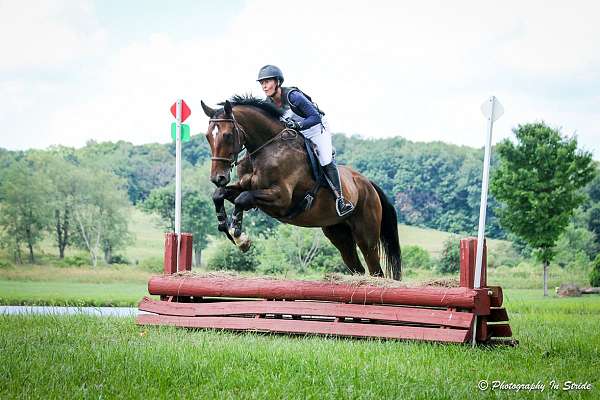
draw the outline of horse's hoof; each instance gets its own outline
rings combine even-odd
[[[240,237],[242,232],[241,229],[242,228],[235,228],[234,231],[234,237]]]
[[[218,230],[221,232],[227,232],[228,228],[227,230],[227,224],[225,223],[221,224],[218,225]]]
[[[245,237],[247,238],[241,242],[239,246],[239,247],[242,252],[247,252],[250,248],[252,244],[252,242],[249,238]]]

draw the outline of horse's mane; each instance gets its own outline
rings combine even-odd
[[[233,107],[239,105],[248,106],[252,106],[257,108],[263,111],[268,115],[278,120],[284,113],[276,107],[271,103],[259,98],[255,97],[252,94],[238,95],[237,94],[232,96],[229,100]],[[226,102],[220,102],[219,105],[223,106]]]

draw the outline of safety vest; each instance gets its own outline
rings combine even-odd
[[[317,110],[322,116],[326,114],[321,110],[319,108],[316,103],[312,101],[311,97],[296,87],[282,87],[282,96],[281,94],[282,102],[281,111],[284,112],[290,109],[295,114],[299,116],[304,119],[308,116],[303,113],[296,107],[290,102],[289,97],[290,93],[297,89],[300,92],[314,105]],[[275,105],[275,102],[269,97],[267,97],[266,101],[271,103]]]

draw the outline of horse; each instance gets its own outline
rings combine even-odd
[[[281,222],[303,227],[320,227],[324,234],[339,251],[344,262],[353,274],[366,274],[358,255],[357,246],[361,250],[371,276],[384,277],[380,259],[380,251],[384,254],[385,277],[401,280],[401,252],[398,235],[396,210],[380,187],[359,173],[346,166],[340,166],[339,170],[344,196],[355,205],[354,212],[343,217],[337,215],[335,207],[335,197],[329,189],[317,190],[310,207],[301,211],[292,212],[318,184],[312,176],[302,135],[284,125],[280,120],[282,112],[271,104],[250,95],[242,96],[237,95],[222,103],[222,108],[214,109],[201,102],[204,113],[210,118],[206,136],[212,154],[210,179],[217,187],[213,195],[219,230],[223,232],[244,251],[249,248],[250,242],[242,231],[243,212],[256,207]],[[227,200],[235,205],[230,224],[223,201]],[[238,180],[230,185],[231,170],[236,165]],[[244,148],[247,155],[238,161],[238,157]]]

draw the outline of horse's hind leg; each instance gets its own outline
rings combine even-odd
[[[368,267],[370,275],[374,276],[383,277],[384,275],[381,265],[380,260],[378,240],[374,240],[370,237],[356,237],[355,235],[356,242],[362,253],[364,257]]]
[[[339,251],[345,264],[349,268],[352,273],[360,274],[364,274],[365,270],[358,256],[356,244],[349,226],[344,223],[339,224],[322,228],[325,235]]]
[[[353,238],[363,254],[364,258],[371,276],[376,276],[383,277],[384,275],[380,262],[379,243],[379,219],[375,218],[361,219],[360,223],[356,223],[359,221],[352,221],[350,225]]]

